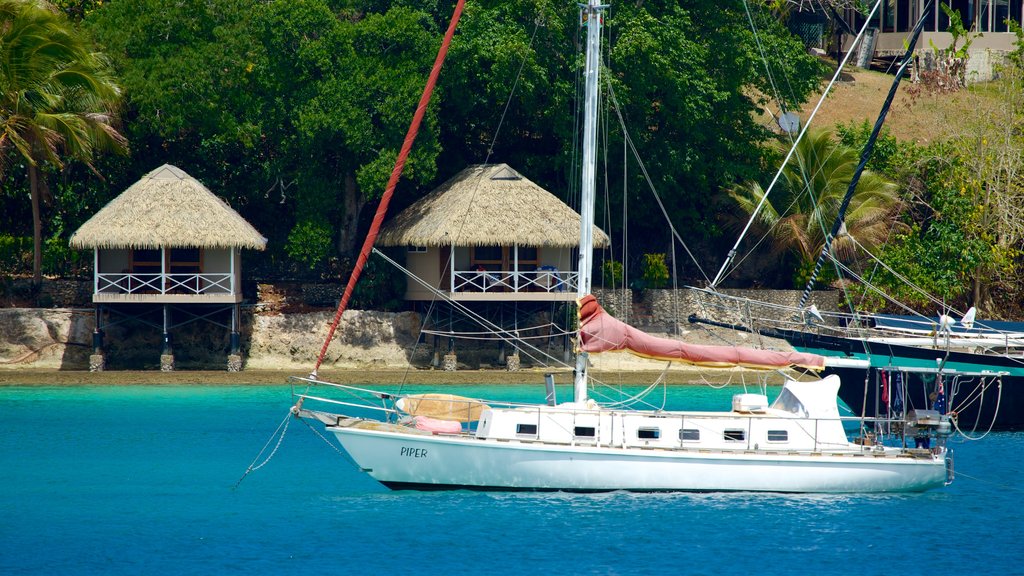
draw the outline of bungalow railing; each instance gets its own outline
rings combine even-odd
[[[197,295],[213,293],[218,294],[233,294],[232,273],[173,273],[169,274],[151,273],[123,273],[101,273],[96,275],[95,284],[95,293],[118,294],[193,294]]]
[[[532,271],[457,271],[452,275],[451,292],[575,292],[578,281],[578,272],[557,271],[552,266],[549,270],[544,268]]]

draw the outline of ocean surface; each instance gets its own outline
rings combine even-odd
[[[870,496],[814,496],[763,494],[568,494],[562,493],[390,492],[367,477],[301,422],[292,422],[272,460],[234,486],[284,419],[292,402],[289,387],[120,386],[116,387],[0,387],[0,574],[517,574],[858,574],[901,575],[961,573],[1024,574],[1024,490],[1024,433],[994,433],[979,441],[953,441],[958,478],[950,487],[921,494]],[[726,408],[733,390],[678,386],[669,390],[669,408]],[[543,400],[543,386],[477,389],[468,394],[516,400]]]

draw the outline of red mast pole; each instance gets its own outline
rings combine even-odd
[[[434,88],[464,6],[465,0],[458,0],[449,26],[437,55],[423,92],[387,185],[377,209],[369,231],[358,257],[340,302],[327,336],[311,373],[311,377],[315,378],[351,297],[352,293],[366,263],[374,244],[396,186],[401,175],[407,158],[417,134]]]

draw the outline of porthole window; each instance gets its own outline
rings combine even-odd
[[[646,427],[638,429],[637,434],[638,439],[644,440],[659,439],[660,437],[660,428],[654,427]]]
[[[741,429],[726,429],[724,432],[724,440],[728,442],[740,442],[745,440],[745,430]]]
[[[574,435],[577,437],[587,437],[592,438],[596,436],[596,427],[576,426],[574,429]]]
[[[520,435],[536,435],[538,427],[537,424],[517,424],[516,433]]]
[[[679,436],[681,441],[700,441],[700,433],[699,429],[680,429]]]
[[[767,440],[770,442],[784,442],[788,441],[788,430],[769,430],[767,433]]]

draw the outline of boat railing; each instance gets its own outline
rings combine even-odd
[[[114,294],[230,294],[234,292],[232,273],[137,273],[121,272],[119,273],[100,273],[95,276],[95,293]]]
[[[901,417],[872,417],[842,416],[825,418],[773,419],[761,414],[696,414],[664,412],[655,419],[670,424],[659,431],[658,441],[662,432],[677,431],[679,436],[673,441],[645,442],[637,438],[628,438],[623,430],[621,441],[625,446],[649,446],[655,448],[685,448],[704,449],[709,446],[704,435],[708,433],[721,434],[723,441],[709,443],[717,450],[772,450],[771,446],[754,439],[755,421],[799,422],[810,426],[787,427],[788,433],[806,434],[805,440],[811,444],[810,453],[828,452],[830,448],[846,448],[848,443],[832,445],[821,441],[822,423],[841,423],[847,437],[855,426],[858,436],[853,442],[863,445],[865,451],[884,446],[907,448],[908,419]],[[551,435],[543,433],[547,426],[558,426],[563,434],[556,434],[566,439],[560,444],[599,445],[619,444],[615,437],[616,425],[621,419],[606,415],[628,413],[628,410],[607,410],[596,407],[579,408],[567,407],[557,409],[554,413],[569,415],[569,420],[542,418],[543,414],[552,414],[550,406],[490,400],[466,399],[468,412],[471,403],[485,402],[490,408],[518,410],[524,414],[535,413],[529,420],[537,423],[535,433],[515,435],[522,441],[550,441]],[[331,398],[304,392],[292,392],[302,402],[307,400],[331,405],[380,412],[388,420],[408,415],[395,407],[395,401],[405,396],[347,385],[325,382],[309,378],[291,378],[295,381],[326,385],[343,390],[349,395],[348,399]],[[706,422],[721,421],[724,416],[736,422],[727,429],[706,426]],[[587,428],[593,427],[593,435],[580,436],[575,433],[580,425]],[[778,451],[792,451],[791,442],[779,442]],[[687,430],[697,431],[695,438],[687,438]],[[470,433],[474,427],[470,424],[464,432]],[[731,433],[735,441],[728,438]]]
[[[543,293],[568,292],[575,292],[579,277],[578,272],[560,271],[552,267],[542,267],[532,271],[497,271],[485,270],[457,271],[452,275],[451,292],[539,292]]]

